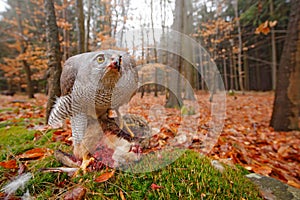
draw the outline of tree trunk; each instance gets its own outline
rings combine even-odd
[[[241,31],[240,20],[238,14],[238,0],[235,0],[234,4],[235,12],[236,23],[238,30],[238,76],[239,74],[238,78],[240,87],[240,90],[244,92],[243,77],[242,63],[241,59],[242,49],[242,35]]]
[[[277,63],[276,49],[275,32],[273,26],[271,29],[271,38],[272,54],[272,89],[275,90],[276,88],[276,79]],[[270,2],[270,14],[272,18],[274,15],[274,5],[273,0],[269,0]]]
[[[46,28],[47,40],[48,50],[47,54],[48,58],[48,70],[49,74],[48,79],[48,99],[46,111],[46,122],[48,122],[49,115],[52,107],[53,107],[55,100],[56,97],[60,96],[61,92],[60,87],[60,77],[62,69],[61,64],[61,57],[58,29],[56,22],[56,18],[55,13],[53,0],[44,0],[44,6],[46,18]]]
[[[69,35],[69,30],[65,28],[63,30],[63,38],[64,42],[63,51],[63,60],[66,61],[68,59],[69,55],[69,46],[70,42]],[[63,11],[63,17],[66,23],[67,21],[68,23],[67,15],[68,17],[67,10],[67,4],[68,4],[67,0],[64,0],[63,3],[63,4],[65,7]]]
[[[249,90],[250,86],[249,88],[249,76],[250,78],[249,73],[248,58],[247,53],[245,50],[243,55],[244,71],[244,88],[245,90]]]
[[[277,75],[277,79],[275,97],[272,116],[270,125],[277,131],[286,131],[299,129],[299,121],[298,117],[299,115],[300,93],[300,0],[291,0],[291,10],[286,38],[281,58],[280,64]]]
[[[86,1],[88,2],[88,11],[87,15],[86,28],[85,43],[85,52],[88,52],[89,50],[89,42],[90,26],[90,21],[91,15],[92,5],[91,0]]]
[[[76,0],[76,4],[77,20],[77,25],[78,43],[78,53],[82,53],[84,52],[85,44],[84,46],[85,36],[84,20],[83,5],[83,0]]]
[[[232,48],[231,48],[229,56],[229,63],[230,67],[229,65],[230,73],[230,90],[233,90],[234,88],[234,76],[233,69],[234,71],[233,60],[233,55]]]
[[[193,10],[193,6],[191,1],[184,1],[183,20],[183,28],[182,33],[183,33],[187,35],[191,35],[193,32],[193,14],[192,16]],[[186,81],[190,82],[191,87],[195,88],[195,84],[194,80],[195,72],[194,68],[191,63],[187,62],[186,60],[182,60],[183,65],[185,74]],[[185,57],[188,57],[188,59],[193,60],[194,49],[190,48],[183,48],[188,46],[191,44],[184,44],[183,42],[182,47]],[[191,100],[195,100],[194,93],[193,95],[193,90],[185,89],[188,87],[185,87],[184,98],[184,99]]]
[[[226,57],[224,54],[223,60],[223,64],[224,78],[225,86],[225,90],[228,90],[228,86],[227,73]]]
[[[21,49],[20,54],[25,54],[26,52],[26,48],[27,42],[25,38],[23,28],[21,16],[21,10],[20,1],[17,1],[17,8],[16,15],[17,19],[18,27],[20,34],[21,40],[20,38]],[[29,98],[34,98],[34,94],[33,89],[31,77],[31,70],[29,65],[25,59],[22,59],[22,63],[26,76],[27,90],[27,94]]]
[[[151,10],[151,24],[152,34],[154,46],[154,62],[157,63],[158,61],[157,51],[156,46],[157,48],[155,37],[154,23],[153,8],[154,10],[153,5],[153,0],[151,0],[151,6],[150,4]],[[155,67],[155,79],[154,92],[154,96],[157,97],[158,97],[158,89],[157,85],[158,79],[157,81],[158,76],[157,74],[157,70]]]
[[[234,83],[235,87],[234,88],[235,90],[239,90],[238,80],[238,76],[236,68],[236,58],[234,54],[233,55],[233,67],[234,79]]]
[[[166,107],[179,108],[183,105],[183,101],[181,96],[181,92],[180,77],[179,75],[182,63],[182,60],[180,56],[176,55],[172,55],[173,59],[172,58],[174,68],[177,73],[173,73],[169,74],[170,79],[169,82],[170,82],[169,86],[171,87],[169,91],[169,97],[167,98]],[[172,26],[174,30],[181,32],[183,32],[183,20],[184,4],[184,0],[176,0],[175,5],[174,21]],[[179,48],[182,49],[181,38],[178,38]]]

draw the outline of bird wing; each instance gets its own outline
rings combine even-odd
[[[61,97],[58,97],[55,104],[52,109],[47,123],[53,127],[61,127],[62,125],[62,121],[66,119],[68,117],[72,115],[72,108],[71,110],[72,99],[71,94],[74,83],[77,75],[78,69],[74,67],[74,66],[71,61],[67,60],[64,66],[61,76],[60,80],[61,92]]]
[[[61,89],[61,94],[62,96],[70,94],[72,91],[73,87],[78,71],[77,67],[74,66],[71,61],[67,60],[65,64],[62,72],[60,81]]]

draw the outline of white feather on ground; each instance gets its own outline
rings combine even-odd
[[[20,188],[22,188],[23,189],[26,183],[32,178],[32,174],[30,173],[25,173],[27,174],[23,174],[19,176],[14,180],[2,188],[1,191],[2,191],[8,195],[8,196],[14,193]]]

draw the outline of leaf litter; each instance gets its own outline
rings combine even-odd
[[[227,96],[226,103],[226,117],[224,127],[219,138],[211,151],[207,153],[208,156],[223,163],[223,161],[241,165],[251,172],[255,172],[264,175],[273,177],[299,188],[300,184],[300,131],[282,132],[275,132],[269,125],[272,109],[274,94],[270,92],[261,93],[257,92],[249,92],[244,95],[240,94],[235,94],[235,96]],[[211,104],[209,101],[209,94],[202,92],[197,92],[197,96],[198,104],[200,108],[199,113],[195,118],[200,122],[196,128],[198,132],[185,132],[183,136],[178,130],[179,125],[183,122],[180,115],[180,110],[167,108],[163,108],[164,116],[157,115],[156,118],[149,119],[149,111],[153,105],[160,105],[162,108],[165,103],[163,96],[158,98],[152,96],[154,95],[146,94],[142,99],[136,94],[129,104],[129,113],[140,115],[155,125],[160,124],[160,128],[156,132],[149,141],[149,147],[143,152],[146,153],[158,150],[171,143],[178,143],[190,149],[201,152],[201,146],[203,140],[210,130],[211,110]],[[39,94],[39,98],[29,100],[22,96],[11,97],[1,96],[2,101],[0,107],[1,111],[0,124],[13,124],[24,118],[28,119],[27,124],[28,129],[34,127],[38,127],[37,134],[41,129],[46,130],[42,123],[38,126],[32,122],[32,119],[40,119],[42,122],[45,115],[45,107],[47,99],[44,95]],[[71,143],[69,139],[71,135],[70,124],[68,121],[67,126],[65,130],[58,130],[53,133],[52,142],[60,141],[68,145]],[[21,159],[42,159],[47,152],[34,150],[38,152],[25,152],[18,157]],[[95,181],[100,182],[105,181],[113,176],[113,171],[100,175]],[[8,168],[17,168],[14,160],[0,162],[0,166]],[[184,120],[185,126],[194,126],[195,120]],[[15,98],[22,99],[15,102]],[[38,133],[35,138],[39,137]]]

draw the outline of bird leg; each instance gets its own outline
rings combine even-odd
[[[134,138],[135,135],[134,134],[128,126],[125,120],[124,121],[118,109],[116,109],[117,117],[118,115],[119,123],[120,123],[119,128],[122,129],[125,127],[125,128],[131,137]]]
[[[82,163],[80,167],[80,168],[83,172],[85,175],[87,167],[94,161],[94,158],[88,155],[84,155],[83,158]]]
[[[88,151],[86,149],[82,149],[85,147],[81,147],[82,155],[82,161],[80,166],[76,172],[74,173],[73,177],[76,177],[79,173],[80,171],[84,172],[82,173],[85,174],[87,170],[87,168],[94,160],[94,158],[90,156]]]

